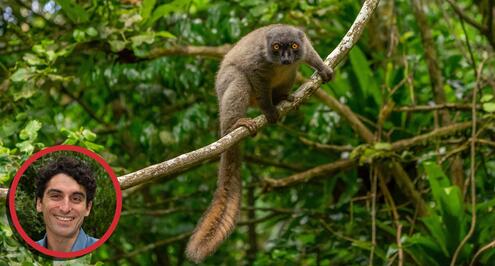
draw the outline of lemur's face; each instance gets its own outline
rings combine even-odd
[[[268,32],[267,37],[267,55],[268,59],[271,63],[278,64],[287,65],[295,63],[302,59],[304,55],[303,53],[304,51],[303,47],[304,43],[301,34],[296,30],[289,29],[291,30],[279,31],[281,30]]]

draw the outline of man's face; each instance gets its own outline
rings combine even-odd
[[[86,203],[86,191],[84,187],[76,182],[72,177],[62,173],[52,177],[46,185],[42,200],[38,198],[36,203],[37,211],[43,213],[43,217],[48,235],[52,235],[57,237],[70,238],[76,235],[83,222],[85,217],[89,215],[91,208],[93,202]]]

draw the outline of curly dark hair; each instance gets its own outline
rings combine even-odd
[[[93,172],[89,166],[83,161],[79,159],[71,157],[65,156],[60,156],[50,162],[39,170],[38,175],[36,190],[36,197],[42,199],[47,184],[52,177],[58,174],[63,173],[73,178],[76,182],[84,187],[86,191],[86,204],[93,200],[95,194],[96,188],[96,181]]]

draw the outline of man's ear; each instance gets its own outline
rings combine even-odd
[[[37,197],[36,200],[36,208],[37,212],[42,212],[42,206],[41,199]]]
[[[94,202],[90,201],[87,203],[86,210],[85,216],[87,216],[85,217],[89,216],[92,206],[92,203]]]

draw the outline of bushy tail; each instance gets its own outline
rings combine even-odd
[[[211,204],[200,220],[190,239],[186,248],[186,255],[188,259],[196,263],[201,262],[206,257],[213,253],[219,246],[230,234],[233,230],[238,219],[240,207],[242,188],[240,173],[241,160],[239,146],[234,146],[221,155],[217,187]]]

